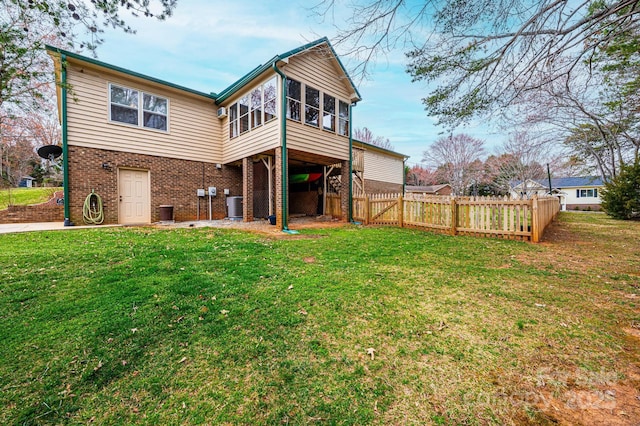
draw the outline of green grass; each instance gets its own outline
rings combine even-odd
[[[27,205],[43,203],[52,198],[56,191],[61,191],[63,188],[41,187],[37,188],[22,188],[0,189],[0,210],[6,209],[10,205]]]
[[[623,379],[629,353],[621,343],[621,325],[640,320],[635,302],[624,295],[640,284],[640,280],[624,267],[640,260],[630,249],[617,254],[620,267],[592,274],[589,263],[578,269],[558,260],[557,246],[431,234],[407,229],[350,227],[303,231],[300,238],[275,239],[233,230],[116,228],[0,235],[0,424],[317,424],[497,424],[550,422],[535,401],[542,390],[562,391],[569,385],[566,380],[550,381],[541,389],[540,377],[590,376],[595,370]],[[579,241],[587,240],[602,226],[606,235],[631,232],[606,246],[637,241],[640,225],[629,231],[603,215],[563,215],[561,230]],[[373,360],[367,349],[375,349]]]

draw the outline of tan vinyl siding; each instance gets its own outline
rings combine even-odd
[[[219,121],[222,125],[221,136],[223,151],[223,162],[228,163],[240,160],[247,157],[258,154],[276,147],[280,145],[280,141],[279,132],[281,120],[281,94],[282,92],[280,78],[276,78],[276,118],[260,126],[230,140],[229,133],[229,116]],[[224,105],[227,109],[241,98],[268,81],[276,75],[274,71],[268,71],[254,83],[244,88],[235,96],[224,102]]]
[[[226,139],[229,141],[225,146],[224,155],[224,162],[229,163],[272,149],[280,145],[279,140],[279,119],[275,119],[262,126],[230,140],[227,129]]]
[[[72,145],[198,161],[215,162],[222,162],[222,145],[219,139],[221,123],[216,116],[216,109],[213,101],[158,84],[149,83],[105,70],[72,63],[68,68],[68,81],[72,88],[67,104],[68,134],[68,144]],[[147,129],[109,121],[109,83],[124,86],[169,99],[167,132]]]
[[[291,58],[283,70],[288,77],[312,87],[345,102],[350,103],[351,95],[346,77],[342,72],[334,57],[322,54],[321,50],[314,49]],[[290,120],[287,120],[287,148],[309,152],[346,161],[349,157],[349,139],[344,136]]]
[[[297,122],[291,120],[287,120],[287,148],[316,154],[341,160],[349,160],[349,139],[343,136],[339,136],[330,132]]]
[[[334,56],[324,56],[320,51],[314,49],[299,55],[291,57],[288,64],[282,68],[287,77],[300,81],[333,96],[341,99],[346,102],[349,102],[352,94],[349,89],[347,77],[341,71]]]
[[[403,184],[403,176],[404,170],[403,159],[369,150],[365,150],[364,155],[364,178],[368,180],[373,180],[397,184]]]

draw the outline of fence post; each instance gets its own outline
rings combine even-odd
[[[365,225],[369,225],[370,219],[370,199],[369,195],[365,195],[364,202],[364,221]]]
[[[538,199],[536,194],[534,194],[531,201],[532,201],[531,214],[532,218],[531,235],[531,241],[535,243],[539,242],[539,225],[540,227],[539,218]]]
[[[457,210],[457,206],[455,197],[451,197],[450,205],[451,211],[451,235],[456,235],[457,215],[458,217]]]
[[[404,205],[403,200],[403,196],[400,194],[398,198],[398,223],[399,227],[403,228]]]

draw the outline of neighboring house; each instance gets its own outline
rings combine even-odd
[[[441,185],[417,186],[407,185],[405,191],[408,193],[428,195],[440,195],[447,196],[452,194],[452,187],[448,184],[439,184]]]
[[[33,182],[36,179],[30,176],[25,176],[23,177],[22,177],[18,185],[20,187],[32,188],[33,186]]]
[[[558,196],[560,201],[562,210],[601,210],[601,201],[600,196],[601,192],[604,187],[604,183],[602,179],[598,177],[565,177],[561,178],[552,178],[551,182],[552,190],[552,195]],[[512,188],[511,195],[516,198],[529,197],[534,194],[540,196],[549,195],[548,181],[543,180],[539,181],[527,180],[529,181],[519,183]]]
[[[364,175],[364,181],[401,189],[404,156],[363,144],[354,144],[351,137],[351,108],[361,97],[328,40],[323,38],[272,58],[217,94],[200,92],[53,47],[46,47],[54,61],[59,82],[58,96],[65,154],[66,192],[65,221],[81,221],[84,198],[93,190],[101,196],[104,203],[105,223],[138,224],[158,221],[160,205],[172,205],[175,220],[191,220],[200,217],[222,218],[226,216],[226,197],[243,196],[242,217],[246,221],[275,214],[277,226],[286,229],[289,214],[299,211],[320,213],[324,211],[321,194],[328,191],[330,178],[352,185],[334,185],[340,192],[343,219],[348,220],[349,186],[354,187],[350,170],[351,153],[363,150],[365,170],[353,170]],[[214,188],[215,195],[202,197],[198,189]],[[306,175],[319,178],[300,182],[299,176]],[[288,181],[296,175],[295,184]]]
[[[558,178],[552,179],[552,185],[555,195],[559,196],[562,210],[601,210],[601,201],[600,194],[604,187],[604,183],[602,179],[598,177],[567,177],[565,178]]]
[[[404,181],[404,166],[407,156],[381,147],[356,140],[353,140],[353,176],[354,180],[353,193],[358,194],[389,193],[398,193],[403,191]]]

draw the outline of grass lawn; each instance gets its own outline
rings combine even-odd
[[[0,189],[0,210],[4,210],[10,205],[26,205],[43,203],[52,198],[56,191],[61,191],[63,188],[45,187],[39,187],[37,188],[20,188]]]
[[[636,421],[640,413],[637,396],[640,380],[640,275],[640,222],[614,221],[601,214],[563,213],[543,244],[432,234],[410,229],[351,227],[309,230],[279,239],[232,230],[196,229],[113,228],[0,235],[0,424],[401,424],[543,424]]]

